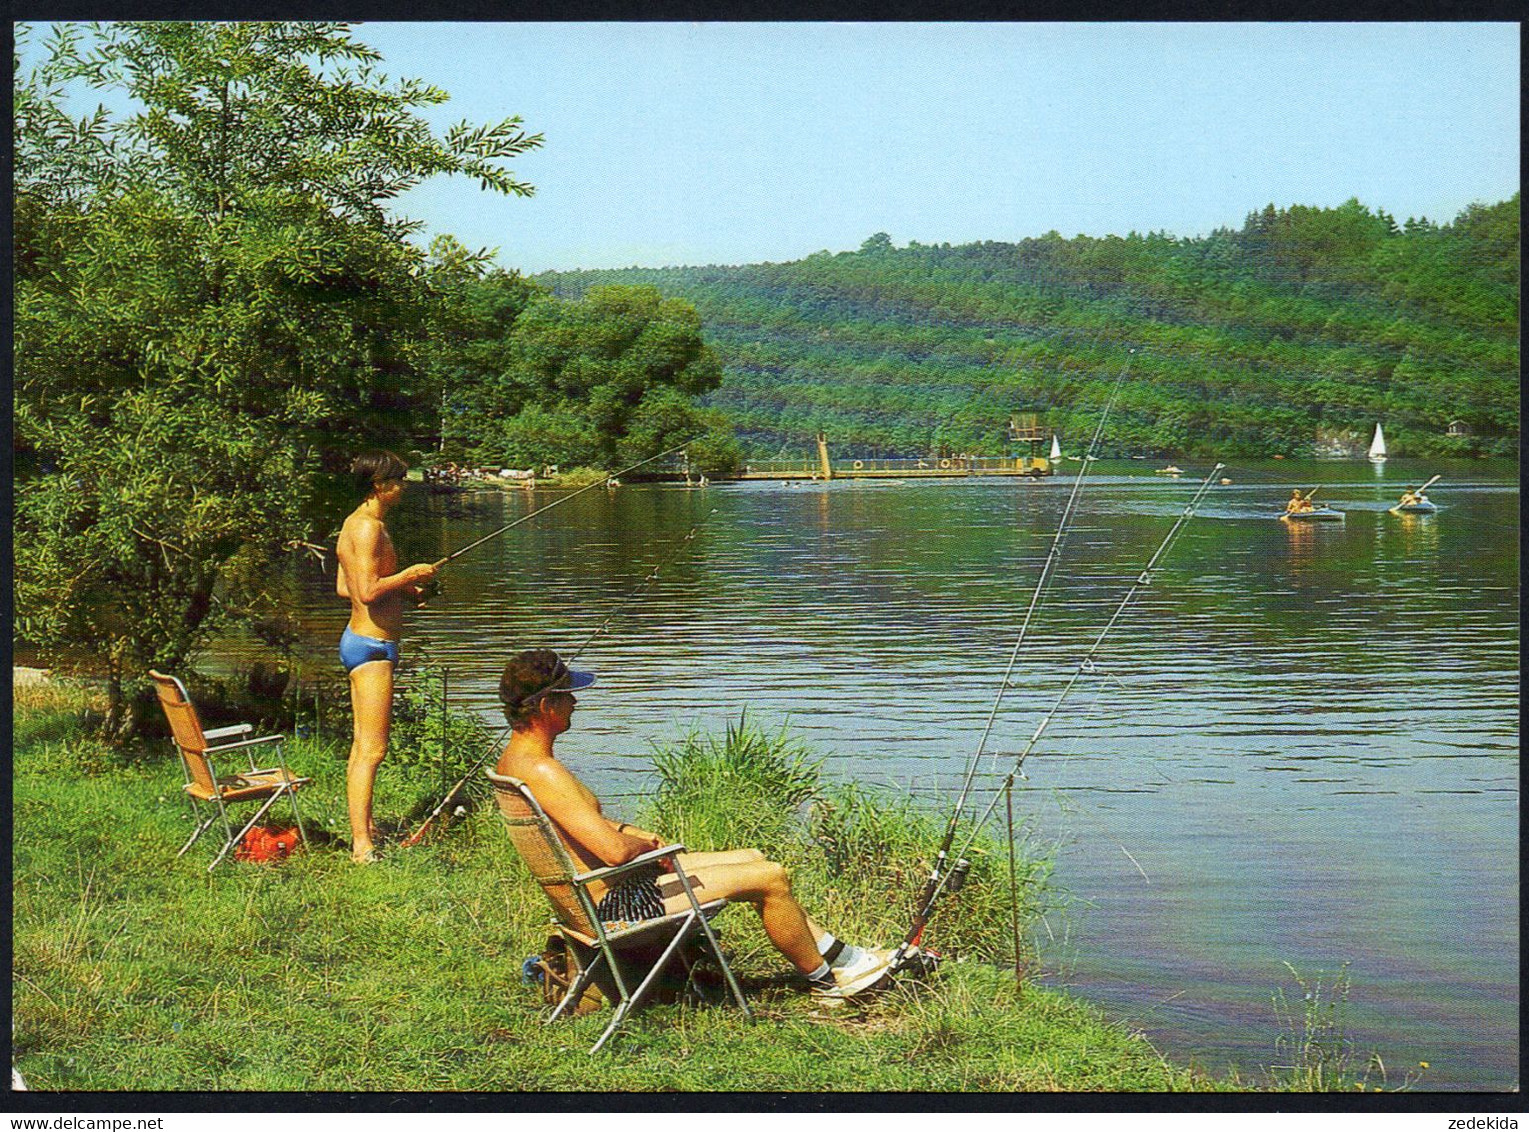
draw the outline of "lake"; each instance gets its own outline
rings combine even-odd
[[[1215,1070],[1279,1065],[1274,992],[1302,1005],[1290,968],[1327,989],[1345,964],[1352,984],[1344,1020],[1358,1054],[1379,1053],[1394,1085],[1425,1061],[1419,1088],[1506,1090],[1518,1086],[1518,466],[1503,463],[1392,461],[1379,470],[1364,462],[1265,462],[1229,466],[1154,578],[1129,607],[1027,762],[1015,803],[1035,839],[1056,849],[1055,879],[1068,904],[1036,929],[1047,982],[1070,987],[1149,1036],[1167,1056]],[[453,702],[502,725],[493,692],[503,660],[520,647],[578,648],[613,610],[621,612],[579,658],[601,678],[582,700],[565,756],[607,794],[637,797],[650,782],[649,745],[697,728],[717,732],[741,714],[806,740],[831,776],[904,791],[939,807],[952,802],[988,715],[1073,478],[1047,480],[866,481],[631,486],[590,492],[473,551],[447,570],[444,598],[409,618],[404,663],[447,666]],[[1209,468],[1170,480],[1142,461],[1098,465],[997,715],[975,793],[984,805]],[[404,560],[435,559],[558,495],[488,491],[460,497],[411,497],[391,520]],[[304,618],[313,652],[328,657],[346,614],[316,570],[307,583]],[[1292,487],[1314,486],[1347,520],[1298,526],[1275,519]],[[1438,473],[1435,516],[1388,514],[1400,491]],[[642,579],[700,522],[696,538],[636,602]]]

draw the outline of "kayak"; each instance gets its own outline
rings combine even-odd
[[[1278,517],[1284,520],[1291,521],[1340,521],[1344,519],[1344,512],[1323,506],[1309,511],[1287,512]]]
[[[1437,511],[1437,505],[1430,501],[1425,500],[1419,503],[1398,504],[1389,509],[1394,513],[1433,513]]]

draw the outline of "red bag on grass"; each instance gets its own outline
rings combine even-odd
[[[234,860],[265,863],[283,860],[300,848],[302,843],[299,831],[296,826],[284,828],[257,824],[247,832],[234,852]]]

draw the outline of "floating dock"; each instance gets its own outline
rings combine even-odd
[[[752,461],[732,479],[749,480],[794,480],[955,478],[977,476],[1044,477],[1056,473],[1050,461],[1043,457],[954,457],[946,459],[902,459],[832,460],[826,470],[821,464],[810,461]]]
[[[830,459],[825,434],[817,435],[818,459],[750,461],[735,478],[745,480],[792,480],[957,478],[975,476],[1043,477],[1056,474],[1050,459],[1038,456],[971,456],[877,459]],[[1039,441],[1039,430],[1011,422],[1011,439]]]

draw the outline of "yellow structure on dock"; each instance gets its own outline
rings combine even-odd
[[[883,459],[830,459],[826,435],[819,433],[816,438],[817,459],[767,460],[749,462],[737,478],[745,480],[794,480],[950,478],[976,476],[1005,476],[1040,477],[1056,474],[1049,458],[1038,456],[971,456]],[[1028,441],[1034,444],[1043,439],[1033,416],[1011,419],[1009,433],[1011,441]]]

